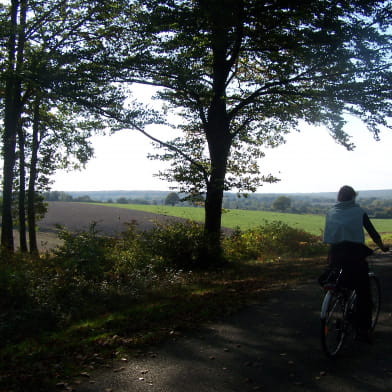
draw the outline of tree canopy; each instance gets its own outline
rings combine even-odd
[[[93,121],[107,121],[110,128],[132,127],[144,131],[143,124],[169,122],[173,113],[182,120],[174,125],[183,131],[182,136],[170,141],[154,140],[166,149],[160,158],[173,160],[173,165],[167,172],[161,173],[179,184],[179,191],[194,194],[205,194],[205,232],[211,239],[211,249],[219,249],[221,210],[224,191],[234,188],[244,192],[253,191],[265,181],[273,182],[277,180],[271,173],[263,173],[259,158],[264,157],[265,149],[283,144],[286,133],[300,129],[300,121],[325,126],[336,140],[350,150],[354,146],[345,128],[347,114],[359,117],[377,138],[382,127],[391,127],[391,35],[392,3],[384,0],[307,0],[296,2],[284,0],[112,0],[104,2],[12,0],[10,6],[2,7],[0,19],[6,33],[0,37],[3,60],[1,64],[2,107],[4,112],[3,150],[4,162],[4,194],[2,244],[7,243],[3,233],[10,234],[8,222],[15,157],[15,142],[21,115],[37,97],[47,106],[46,112],[54,114],[62,104]],[[124,104],[129,95],[128,87],[134,83],[158,87],[157,97],[166,102],[160,115],[142,110],[137,106],[127,108]]]
[[[173,159],[175,164],[165,175],[182,184],[181,191],[206,192],[206,232],[219,234],[223,191],[233,187],[241,190],[252,191],[264,181],[275,181],[274,176],[262,174],[256,158],[264,156],[263,147],[276,146],[283,142],[285,133],[298,129],[301,120],[310,124],[326,126],[333,137],[348,149],[353,148],[353,144],[344,127],[347,113],[359,117],[377,138],[382,127],[390,127],[391,107],[391,40],[389,27],[392,13],[390,1],[309,1],[293,2],[285,0],[268,1],[252,0],[201,0],[195,1],[149,0],[137,2],[141,9],[129,15],[128,27],[133,39],[128,40],[128,58],[125,63],[132,75],[129,80],[161,87],[158,96],[167,102],[167,109],[182,116],[184,136],[171,141],[171,146],[162,159]]]
[[[174,206],[180,202],[180,199],[177,193],[175,192],[171,192],[166,196],[165,201],[165,205],[169,205]]]
[[[123,109],[124,96],[121,87],[113,84],[105,59],[106,48],[103,43],[106,35],[116,36],[116,26],[107,24],[118,15],[117,2],[82,2],[78,0],[68,1],[12,0],[9,4],[0,6],[0,24],[2,33],[0,37],[0,107],[4,119],[2,133],[3,148],[2,152],[4,164],[3,181],[2,232],[1,246],[13,251],[13,218],[12,214],[13,192],[19,191],[19,224],[24,227],[24,187],[28,178],[28,207],[33,208],[36,191],[42,191],[49,182],[49,177],[57,168],[83,165],[93,155],[88,140],[92,133],[109,127],[108,114]],[[29,230],[32,235],[36,229],[32,210]],[[19,187],[15,187],[15,171],[17,167],[19,174]],[[110,125],[115,126],[112,119]],[[24,171],[28,166],[29,172]]]
[[[289,197],[285,196],[278,196],[274,201],[272,205],[272,208],[280,211],[285,211],[290,208],[291,204],[291,200]]]

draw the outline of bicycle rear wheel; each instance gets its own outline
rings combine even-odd
[[[331,291],[326,294],[322,307],[321,322],[321,342],[322,348],[327,357],[332,358],[336,356],[340,351],[342,349],[346,333],[345,328],[345,301],[342,294]]]
[[[373,331],[377,323],[380,310],[381,302],[381,293],[380,284],[378,279],[375,275],[371,274],[369,274],[369,278],[370,290],[372,306],[372,313],[371,330]]]

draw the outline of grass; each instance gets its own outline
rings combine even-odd
[[[98,368],[110,366],[113,359],[131,355],[149,345],[159,342],[166,337],[185,329],[194,328],[202,323],[218,320],[252,302],[265,300],[273,291],[310,280],[314,282],[321,270],[325,261],[315,260],[289,260],[270,263],[251,262],[243,263],[234,263],[222,270],[187,274],[178,284],[169,287],[157,288],[141,298],[128,302],[124,299],[121,303],[116,303],[113,310],[75,322],[58,331],[38,334],[20,342],[3,347],[0,351],[1,372],[0,377],[0,391],[24,391],[25,386],[29,384],[30,390],[52,390],[53,385],[60,382],[72,388],[83,378],[82,374]]]
[[[285,259],[282,253],[282,259],[274,257],[274,262],[249,261],[229,263],[224,269],[204,271],[167,273],[157,280],[152,274],[144,289],[139,291],[98,291],[105,288],[100,284],[87,291],[84,280],[69,279],[67,274],[59,275],[61,258],[54,264],[56,273],[53,285],[42,284],[39,277],[48,275],[40,274],[30,275],[38,279],[36,296],[41,299],[50,298],[45,296],[45,289],[53,289],[55,294],[73,293],[74,297],[65,296],[66,302],[54,300],[54,304],[71,307],[75,312],[65,312],[55,330],[49,328],[46,319],[39,319],[29,327],[15,319],[17,327],[18,336],[12,328],[12,337],[7,341],[4,334],[0,349],[0,392],[16,392],[25,391],[28,384],[29,390],[44,391],[52,390],[55,383],[60,382],[72,389],[80,380],[81,374],[111,364],[114,358],[128,356],[184,329],[195,328],[202,323],[218,320],[252,302],[262,302],[276,290],[310,281],[315,282],[325,263],[324,259],[307,259],[301,256],[297,259]],[[224,219],[231,218],[233,227],[239,226],[238,222],[242,220],[242,224],[258,226],[265,220],[282,220],[286,218],[303,219],[303,215],[266,213],[255,211],[241,211],[233,210],[224,214]],[[98,237],[84,235],[76,241],[69,237],[66,249],[71,256],[78,255],[77,261],[96,260],[100,253]],[[173,215],[195,220],[202,220],[204,209],[154,206],[148,206],[150,212]],[[6,275],[6,280],[15,290],[10,292],[18,299],[20,282],[11,275]],[[131,250],[128,245],[118,254],[126,258]],[[156,235],[157,246],[161,247],[161,237]],[[172,239],[172,235],[178,232],[168,231],[167,238]],[[7,326],[8,319],[3,319],[3,325]],[[140,260],[145,261],[146,252]],[[146,206],[136,206],[145,210]]]
[[[293,227],[302,229],[316,235],[320,235],[323,230],[325,217],[321,215],[284,213],[265,211],[237,210],[224,210],[222,217],[222,226],[233,229],[238,227],[242,230],[250,229],[263,224],[263,221],[281,221]],[[204,208],[151,205],[123,204],[100,203],[100,205],[143,211],[170,216],[178,217],[203,222],[204,220]],[[392,233],[392,219],[373,219],[372,221],[376,229],[381,233]]]

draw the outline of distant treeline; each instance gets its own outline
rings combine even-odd
[[[293,213],[312,214],[324,214],[335,202],[335,193],[293,194],[252,194],[247,197],[243,196],[239,197],[234,193],[225,193],[223,203],[223,208],[228,209],[258,210],[267,211],[281,211]],[[108,191],[72,192],[52,191],[44,194],[45,201],[88,202],[99,202],[123,204],[136,204],[159,205],[172,204],[168,199],[172,200],[173,192],[167,191]],[[360,205],[368,212],[369,216],[380,219],[387,218],[392,218],[392,191],[361,191],[357,200]],[[186,195],[178,194],[178,202],[174,203],[179,206],[189,206],[194,204],[188,200],[182,201]]]
[[[333,198],[322,197],[300,196],[296,195],[284,196],[289,202],[286,208],[280,208],[277,202],[282,196],[277,195],[265,196],[260,196],[252,195],[247,198],[238,198],[232,195],[226,195],[223,204],[224,208],[229,209],[261,210],[268,211],[280,211],[303,214],[325,214],[330,207],[337,201]],[[392,218],[392,199],[364,198],[359,197],[357,201],[367,212],[372,218],[385,219]]]
[[[129,191],[125,196],[122,192],[110,193],[99,193],[95,194],[95,192],[83,192],[83,194],[76,192],[51,191],[44,193],[44,197],[45,201],[81,202],[107,203],[130,204],[164,204],[164,200],[168,192],[162,192],[162,197],[163,199],[155,197],[148,196],[148,194],[141,195],[137,197],[125,197],[129,195]]]

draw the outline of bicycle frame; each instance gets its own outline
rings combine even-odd
[[[354,289],[345,288],[340,286],[339,283],[343,273],[341,268],[336,281],[325,285],[324,289],[326,292],[322,303],[320,315],[321,325],[322,326],[321,333],[322,346],[325,353],[329,358],[335,358],[339,353],[343,347],[348,336],[355,338],[357,329],[355,324],[356,292]],[[375,291],[375,295],[372,313],[372,323],[371,330],[373,330],[377,322],[380,306],[380,286],[376,274],[370,270],[369,275],[369,283]]]
[[[328,314],[328,307],[332,296],[341,296],[344,303],[344,318],[346,319],[348,313],[352,311],[353,306],[355,306],[356,297],[356,293],[354,289],[343,288],[339,288],[335,286],[336,287],[329,287],[325,288],[326,292],[322,304],[320,315],[320,319],[325,319]],[[348,321],[352,324],[352,319]]]

